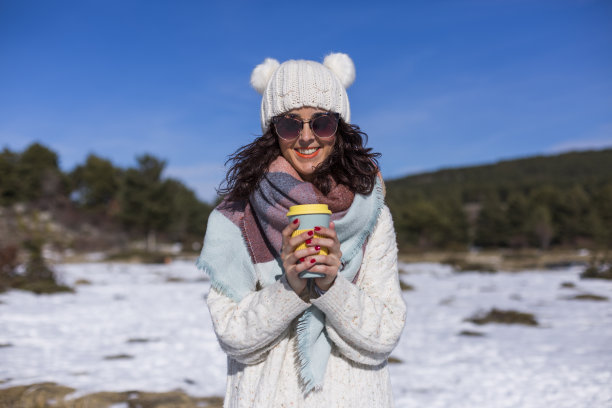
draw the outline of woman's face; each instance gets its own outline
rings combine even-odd
[[[300,136],[292,140],[286,140],[277,136],[283,157],[294,167],[303,180],[307,181],[311,181],[314,170],[320,164],[331,154],[336,139],[336,135],[325,139],[319,138],[313,133],[309,125],[305,123],[302,129]],[[326,111],[316,108],[306,107],[292,110],[286,113],[299,116],[304,121],[308,121],[316,113]]]

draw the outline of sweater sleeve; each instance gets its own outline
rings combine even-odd
[[[385,361],[398,342],[404,326],[406,315],[406,306],[403,300],[399,284],[397,260],[397,245],[390,210],[384,206],[366,248],[358,282],[354,284],[344,279],[338,278],[329,290],[319,298],[312,300],[313,304],[326,314],[326,329],[329,337],[341,354],[352,361],[369,365],[379,365]]]
[[[213,326],[221,347],[229,356],[244,364],[254,364],[259,362],[265,357],[266,353],[280,341],[288,330],[291,322],[310,305],[296,295],[283,276],[279,281],[260,290],[252,292],[236,303],[216,290],[211,289],[207,298],[208,307],[211,314]]]

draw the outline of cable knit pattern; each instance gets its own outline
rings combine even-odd
[[[308,106],[320,108],[325,110],[339,113],[345,121],[350,123],[350,105],[345,86],[340,78],[328,67],[315,61],[301,60],[290,60],[283,63],[272,73],[263,93],[260,116],[263,133],[268,129],[271,118],[297,108]],[[340,59],[347,68],[348,73],[345,80],[346,86],[350,85],[355,75],[352,60],[345,54],[331,54],[330,62],[341,55]],[[256,67],[253,73],[251,83],[263,82],[258,74],[277,65],[269,62],[274,60],[267,59],[264,63]],[[327,65],[333,66],[331,62]]]
[[[208,304],[216,333],[222,348],[228,355],[228,379],[224,406],[234,408],[257,407],[363,407],[372,408],[393,406],[392,393],[387,364],[387,358],[397,343],[404,326],[406,311],[399,285],[397,265],[397,246],[390,212],[386,206],[382,210],[368,244],[357,282],[353,284],[344,279],[338,279],[324,295],[311,302],[326,314],[326,331],[333,345],[322,389],[313,391],[304,396],[299,383],[295,323],[296,317],[310,306],[296,295],[284,279],[248,295],[237,303],[212,288],[209,294]]]

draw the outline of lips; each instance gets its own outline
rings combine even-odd
[[[321,149],[320,147],[315,147],[317,148],[303,149],[294,149],[294,150],[299,157],[306,158],[312,158],[316,156],[318,156],[317,155]]]

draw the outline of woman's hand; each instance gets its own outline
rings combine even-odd
[[[326,291],[331,287],[337,276],[341,265],[342,254],[340,248],[340,243],[337,236],[334,223],[330,222],[329,228],[321,227],[314,227],[317,234],[323,236],[323,238],[313,238],[307,246],[316,250],[317,255],[306,256],[304,264],[313,265],[308,268],[311,272],[325,273],[326,277],[316,278],[315,282],[319,289]],[[328,250],[328,255],[318,254],[320,247],[326,247]]]
[[[306,258],[320,252],[312,246],[296,251],[295,250],[299,245],[305,242],[312,244],[314,232],[310,230],[291,238],[291,234],[299,228],[299,219],[288,225],[282,232],[282,237],[281,258],[286,277],[289,284],[295,292],[299,295],[303,292],[307,284],[307,279],[301,279],[298,275],[309,268],[315,264],[306,259]]]

